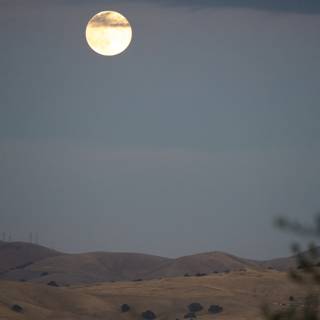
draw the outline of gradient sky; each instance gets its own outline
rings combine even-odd
[[[96,250],[144,252],[168,256],[178,256],[203,251],[220,250],[251,258],[268,258],[287,254],[290,238],[272,227],[273,218],[280,214],[304,221],[310,221],[314,213],[320,210],[320,36],[320,2],[316,0],[250,0],[123,1],[91,0],[0,0],[0,113],[0,231],[11,232],[14,240],[27,240],[30,232],[39,232],[41,244],[70,252]],[[125,53],[115,57],[99,56],[89,49],[84,38],[86,23],[96,12],[115,9],[125,15],[133,26],[133,42]]]

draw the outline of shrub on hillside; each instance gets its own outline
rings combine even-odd
[[[130,306],[127,304],[122,304],[121,308],[121,312],[124,312],[122,313],[127,312],[130,310]]]
[[[23,308],[19,305],[18,304],[14,304],[13,306],[12,304],[11,310],[16,312],[21,313],[23,312]]]
[[[188,307],[189,311],[192,313],[198,312],[202,310],[203,310],[203,306],[199,303],[191,303]]]
[[[59,287],[59,286],[55,281],[51,281],[46,285],[54,287]]]
[[[23,269],[33,264],[33,262],[28,262],[26,263],[25,263],[21,265],[15,266],[17,267],[12,268],[12,270],[17,269]]]
[[[188,313],[184,315],[184,319],[193,319],[197,317],[195,313],[191,312],[189,313]]]
[[[157,318],[154,312],[153,312],[149,310],[146,311],[142,313],[142,318],[145,320],[152,320]]]
[[[209,313],[213,314],[217,314],[222,312],[223,310],[223,308],[221,306],[217,305],[211,305],[208,310]]]

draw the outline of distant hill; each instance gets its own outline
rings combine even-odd
[[[27,265],[23,268],[15,269],[0,276],[0,279],[13,280],[22,280],[38,282],[44,282],[55,281],[62,285],[71,284],[90,283],[106,281],[138,280],[145,277],[145,274],[156,269],[171,260],[170,259],[146,254],[131,253],[93,252],[94,253],[72,254],[61,254],[42,259],[32,264]]]
[[[260,266],[257,263],[251,262],[245,259],[243,259],[221,252],[208,252],[210,253],[205,253],[186,256],[171,260],[166,264],[160,267],[156,270],[147,275],[147,276],[151,278],[164,277],[172,277],[186,275],[197,275],[232,271],[241,270],[249,268],[256,268]]]
[[[184,276],[201,276],[208,274],[244,270],[253,270],[272,269],[283,271],[296,267],[295,257],[283,258],[264,261],[257,261],[245,259],[221,252],[213,252],[191,255],[173,259],[151,255],[135,253],[97,252],[78,254],[64,254],[35,244],[17,242],[13,243],[0,243],[0,279],[19,281],[28,281],[44,283],[55,281],[61,285],[68,285],[112,281],[121,281]]]
[[[60,253],[51,249],[38,245],[30,243],[18,242],[6,242],[0,241],[0,274],[10,271],[18,269],[23,268],[28,265],[34,263],[43,259],[56,256],[62,253]]]
[[[262,267],[267,268],[272,268],[279,271],[286,271],[290,269],[298,267],[297,266],[297,258],[296,256],[292,256],[290,257],[286,257],[273,259],[265,261],[262,261],[258,262]],[[302,254],[306,259],[310,255],[310,251],[306,251],[302,252]],[[317,247],[316,250],[318,257],[318,261],[320,261],[320,247]]]
[[[291,257],[288,257],[278,258],[260,262],[259,263],[262,267],[266,268],[273,269],[280,271],[286,271],[297,267],[297,263],[295,255]]]
[[[42,260],[26,269],[28,271],[39,273],[47,272],[48,274],[45,278],[35,279],[41,282],[49,280],[53,280],[63,284],[91,283],[105,281],[113,281],[136,280],[144,278],[146,274],[171,260],[170,259],[151,255],[134,253],[129,253],[95,252],[96,253],[73,254],[63,255]]]

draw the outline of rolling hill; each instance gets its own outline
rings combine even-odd
[[[265,268],[271,268],[280,271],[286,271],[290,269],[295,268],[297,267],[297,263],[295,255],[290,257],[286,257],[273,259],[265,261],[259,262],[260,265]]]
[[[241,270],[249,268],[257,268],[260,266],[256,263],[247,261],[247,260],[239,258],[238,257],[221,252],[210,252],[199,254],[186,256],[175,259],[172,260],[160,267],[156,270],[146,275],[148,278],[169,277],[173,277],[186,275],[207,274],[221,272],[225,272],[232,271]]]
[[[107,281],[121,281],[145,279],[152,279],[166,277],[173,277],[186,275],[207,274],[218,272],[241,270],[249,268],[261,268],[259,265],[221,252],[216,252],[187,256],[175,259],[165,258],[151,255],[132,253],[120,253],[94,252],[96,253],[72,254],[62,254],[43,259],[35,262],[22,268],[15,269],[0,276],[0,279],[29,281],[46,283],[50,281],[55,281],[61,285],[102,282]]]
[[[153,279],[167,277],[177,277],[187,275],[200,275],[250,269],[254,270],[271,268],[283,271],[295,266],[295,257],[284,258],[267,261],[254,261],[241,258],[221,252],[211,252],[186,256],[173,259],[151,255],[135,253],[103,252],[96,252],[77,254],[65,254],[40,246],[28,243],[17,242],[0,244],[0,279],[18,281],[29,281],[43,283],[55,281],[60,285],[69,285],[110,281],[124,281],[144,279]]]
[[[43,273],[48,273],[47,276],[33,279],[38,282],[45,282],[53,280],[61,284],[68,284],[91,283],[105,281],[120,281],[140,279],[145,277],[145,274],[170,261],[170,259],[151,255],[131,253],[117,253],[98,252],[94,253],[72,254],[58,256],[45,259],[27,267],[24,271],[31,272],[38,274]]]
[[[1,241],[0,244],[0,275],[6,272],[23,268],[32,263],[34,263],[43,259],[60,255],[61,253],[45,247],[38,245],[30,243],[20,242],[5,242]]]

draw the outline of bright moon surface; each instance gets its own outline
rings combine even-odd
[[[88,43],[92,50],[99,54],[107,56],[113,56],[119,54],[125,50],[126,50],[130,43],[132,38],[132,29],[128,20],[124,16],[117,12],[111,11],[104,11],[99,13],[92,17],[87,26],[86,31],[86,38]]]

